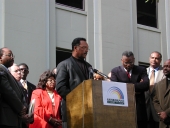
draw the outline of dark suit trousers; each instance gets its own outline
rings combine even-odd
[[[21,128],[19,127],[9,126],[1,125],[0,124],[0,128]]]
[[[62,122],[62,128],[67,128],[67,122]]]
[[[147,128],[147,121],[137,121],[137,124],[138,128]]]
[[[159,122],[156,122],[152,119],[150,119],[147,124],[147,128],[159,128]]]

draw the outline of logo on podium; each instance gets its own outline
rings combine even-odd
[[[124,105],[124,96],[122,91],[117,87],[116,87],[112,86],[114,87],[109,88],[107,92],[108,93],[108,97],[112,97],[111,98],[107,98],[107,103],[114,104],[120,104]]]
[[[123,106],[127,107],[128,106],[127,93],[127,88],[125,83],[112,82],[102,81],[102,85],[103,97],[103,101],[104,105],[117,106]]]

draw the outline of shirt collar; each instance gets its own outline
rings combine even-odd
[[[131,75],[132,71],[132,68],[129,72]],[[124,68],[124,69],[127,73],[128,71]]]
[[[152,70],[155,70],[155,72],[159,70],[160,67],[158,67],[154,69],[151,67],[150,68],[150,72],[152,72]]]
[[[20,82],[23,83],[23,82],[27,83],[27,80],[25,80],[21,79]]]

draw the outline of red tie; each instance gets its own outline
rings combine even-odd
[[[128,72],[126,72],[129,79],[131,78],[130,73]]]

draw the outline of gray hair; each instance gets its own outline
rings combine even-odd
[[[162,58],[162,54],[161,53],[157,51],[154,51],[150,54],[155,53],[159,54],[161,60]]]
[[[15,63],[14,62],[12,66],[7,69],[11,72],[11,67],[14,66],[19,66]]]
[[[130,57],[135,55],[130,51],[125,51],[122,53],[122,56]]]

